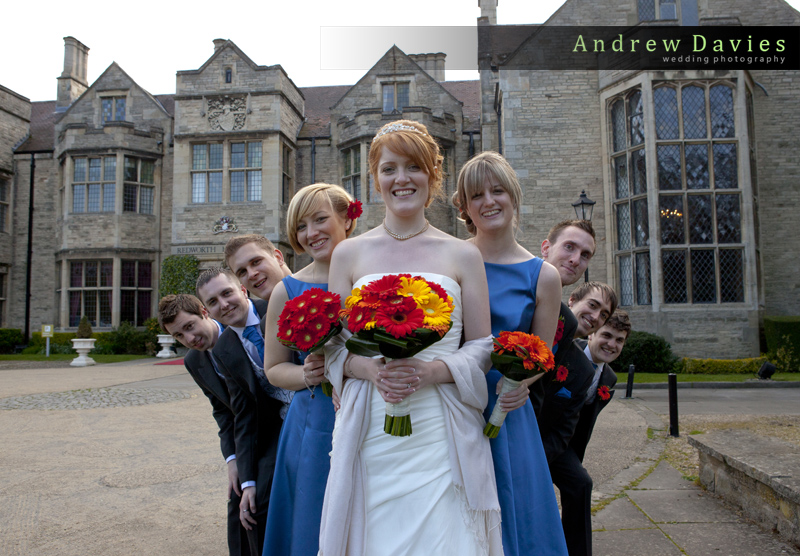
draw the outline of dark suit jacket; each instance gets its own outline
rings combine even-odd
[[[563,382],[552,381],[546,386],[540,414],[537,418],[544,448],[548,462],[551,462],[562,454],[570,444],[576,429],[587,392],[591,385],[594,374],[594,369],[580,346],[574,341],[559,347],[560,363],[568,369],[567,379]]]
[[[220,377],[214,369],[210,357],[210,352],[203,352],[191,349],[184,359],[184,365],[194,380],[208,398],[213,408],[213,416],[218,425],[222,455],[226,459],[235,453],[234,413],[232,407],[230,395],[224,378]]]
[[[555,370],[560,366],[565,355],[568,350],[567,346],[572,343],[577,326],[577,320],[568,305],[562,302],[561,305],[559,318],[564,320],[564,326],[561,338],[557,339],[556,344],[557,348],[554,353],[555,366],[554,371],[545,375],[531,386],[529,394],[535,412],[538,418],[540,414],[545,394],[550,383],[552,383],[555,376]]]
[[[613,396],[614,392],[612,389],[615,385],[617,381],[617,376],[608,364],[603,364],[603,368],[599,379],[598,388],[602,386],[608,386],[611,396],[608,400],[602,400],[597,394],[590,403],[585,403],[581,410],[580,414],[570,445],[575,451],[582,463],[586,448],[590,440],[598,415],[608,404]],[[585,341],[578,341],[576,344],[585,346]]]
[[[266,510],[272,483],[280,431],[282,423],[280,416],[281,402],[268,396],[261,386],[253,369],[249,358],[236,332],[228,327],[221,335],[212,351],[222,373],[226,375],[228,387],[235,416],[235,431],[237,462],[240,482],[256,481],[256,497],[259,513]],[[260,318],[263,331],[267,302],[260,300],[253,301]]]

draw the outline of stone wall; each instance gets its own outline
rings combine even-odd
[[[28,99],[0,85],[0,175],[4,173],[10,174],[13,170],[13,148],[28,135],[30,127],[31,104]]]
[[[56,290],[61,286],[55,274],[55,253],[58,247],[54,240],[54,223],[57,219],[56,209],[57,201],[58,163],[48,154],[38,154],[36,158],[34,182],[34,206],[31,295],[30,306],[30,331],[40,330],[42,324],[56,324]],[[7,323],[9,327],[24,329],[27,258],[30,169],[30,155],[16,155],[15,160],[16,172],[13,213],[14,230],[10,237],[15,260],[7,279],[8,302]]]

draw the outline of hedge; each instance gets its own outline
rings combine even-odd
[[[627,372],[630,364],[634,364],[637,372],[662,373],[673,372],[680,360],[673,355],[670,344],[663,338],[657,335],[645,332],[630,331],[624,347],[619,357],[612,366],[620,372]]]
[[[755,375],[767,360],[763,355],[762,357],[730,360],[726,359],[701,359],[683,358],[681,372],[687,374],[750,374]]]
[[[779,371],[784,372],[800,371],[800,316],[773,316],[764,318],[764,328],[770,360],[778,365]]]
[[[5,354],[9,354],[14,352],[16,346],[23,343],[22,331],[19,329],[12,329],[8,328],[6,329],[0,329],[0,353]]]
[[[200,272],[199,269],[199,260],[195,257],[191,255],[172,255],[165,258],[162,265],[161,271],[159,293],[159,299],[170,294],[195,294],[195,285]]]

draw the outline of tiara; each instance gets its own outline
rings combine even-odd
[[[410,131],[418,133],[424,135],[428,135],[415,127],[404,124],[398,123],[393,123],[382,128],[376,136],[374,137],[373,141],[383,135],[394,132],[401,131]]]

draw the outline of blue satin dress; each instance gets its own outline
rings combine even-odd
[[[508,413],[497,437],[490,440],[502,517],[502,539],[505,556],[567,556],[567,549],[551,478],[532,404],[528,399],[524,406]],[[518,331],[529,332],[535,309],[536,290],[542,259],[535,257],[527,261],[508,265],[485,263],[486,274],[490,288],[490,300],[492,333],[496,336],[502,331]],[[496,385],[503,375],[493,367],[487,375],[489,403],[483,414],[488,421],[497,400]]]
[[[319,548],[319,532],[324,495],[330,467],[330,456],[335,415],[332,400],[317,386],[313,399],[308,389],[295,392],[281,431],[267,519],[263,556],[316,556]],[[289,276],[283,279],[289,298],[294,298],[310,288],[319,288],[327,291],[327,284],[311,284],[303,282]],[[295,354],[301,356],[294,361],[304,360],[306,354]]]

